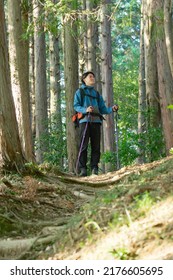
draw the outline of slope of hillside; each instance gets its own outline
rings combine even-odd
[[[123,168],[119,171],[97,176],[93,175],[85,178],[79,178],[50,171],[38,176],[1,175],[0,192],[0,259],[103,259],[107,260],[116,259],[173,259],[173,156],[148,164]]]

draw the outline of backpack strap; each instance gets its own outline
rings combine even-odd
[[[97,91],[96,90],[97,96],[95,97],[89,94],[86,94],[83,88],[80,88],[80,91],[82,104],[83,106],[83,101],[85,96],[89,96],[90,98],[97,99],[98,103],[99,102],[100,96],[99,92]]]

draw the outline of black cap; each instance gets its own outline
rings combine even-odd
[[[84,72],[81,79],[81,82],[84,83],[83,79],[84,80],[89,74],[92,74],[95,78],[95,74],[91,71],[86,71],[88,72]]]

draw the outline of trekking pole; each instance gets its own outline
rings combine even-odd
[[[119,139],[118,130],[118,117],[119,119],[118,111],[116,111],[115,118],[115,130],[116,128],[115,133],[116,147],[116,158],[117,170],[121,169],[120,168],[119,151],[119,147],[118,143],[119,141],[118,137]]]
[[[90,113],[88,113],[88,116],[85,128],[83,134],[82,140],[80,146],[77,160],[76,165],[76,174],[78,174],[78,168],[80,156],[82,151],[83,145],[85,139],[86,133],[88,126],[89,119]]]

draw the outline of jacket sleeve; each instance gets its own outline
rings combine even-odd
[[[82,103],[82,100],[80,90],[78,89],[75,94],[74,99],[74,110],[81,113],[86,114],[86,109],[88,108],[83,107],[81,103]]]
[[[101,114],[108,114],[112,113],[112,107],[108,107],[106,106],[102,96],[100,94],[99,101],[99,110]]]

